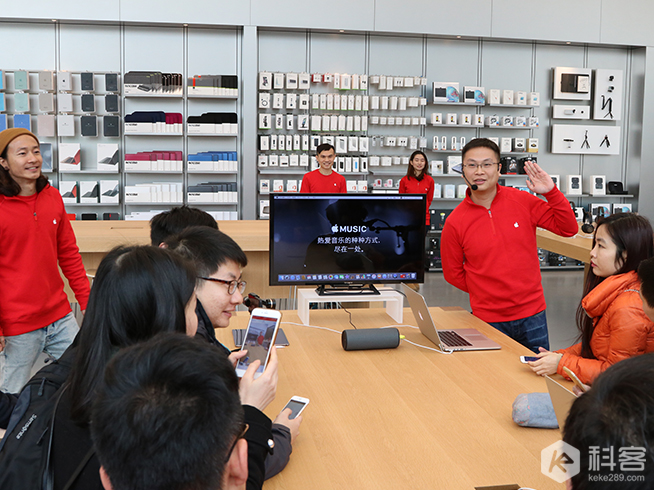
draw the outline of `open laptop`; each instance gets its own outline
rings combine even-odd
[[[562,431],[570,409],[577,396],[571,391],[559,383],[548,376],[545,376],[547,386],[559,427]]]
[[[431,316],[428,308],[423,296],[413,290],[404,284],[402,284],[404,292],[406,296],[421,333],[443,350],[458,351],[491,350],[496,350],[502,347],[475,329],[449,329],[437,328]]]

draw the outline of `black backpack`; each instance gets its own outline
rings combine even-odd
[[[71,348],[58,360],[53,361],[36,373],[23,389],[20,394],[9,421],[5,435],[0,443],[0,488],[8,490],[51,490],[53,486],[52,473],[50,467],[50,456],[55,413],[60,400],[67,386],[63,386],[68,377],[74,356]]]

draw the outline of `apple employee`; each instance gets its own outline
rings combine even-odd
[[[468,186],[465,199],[454,210],[445,223],[441,240],[441,253],[444,276],[449,283],[468,293],[473,314],[537,353],[540,347],[550,350],[545,310],[546,306],[541,280],[536,240],[536,227],[541,227],[562,236],[569,237],[577,234],[578,224],[567,200],[554,184],[550,176],[534,162],[525,163],[526,183],[530,191],[543,195],[545,201],[524,191],[498,185],[501,167],[499,147],[492,140],[480,138],[470,141],[462,150],[462,175]]]
[[[332,169],[335,158],[335,151],[334,146],[326,143],[318,146],[316,153],[316,158],[319,165],[319,168],[304,175],[301,186],[301,193],[346,193],[347,191],[345,178]]]

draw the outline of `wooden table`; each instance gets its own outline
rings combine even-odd
[[[72,225],[87,273],[93,274],[106,253],[118,245],[145,245],[150,244],[150,227],[148,221],[71,221]],[[248,265],[244,270],[243,277],[248,283],[247,291],[259,294],[263,298],[276,298],[288,295],[288,287],[269,286],[269,254],[268,231],[269,223],[265,220],[252,220],[250,221],[218,221],[219,229],[234,239],[245,252],[248,258]],[[74,297],[65,280],[66,289],[70,299],[74,302]]]
[[[460,308],[430,308],[435,320],[455,328],[475,327],[502,345],[502,350],[443,355],[402,342],[398,349],[345,352],[341,346],[340,334],[284,322],[300,322],[295,311],[283,311],[282,326],[291,344],[279,351],[279,381],[276,399],[265,411],[273,419],[292,395],[310,398],[289,465],[283,472],[266,483],[265,489],[463,489],[470,490],[476,486],[515,483],[540,490],[564,488],[540,472],[540,451],[561,438],[559,431],[521,428],[511,420],[511,405],[517,394],[547,390],[545,381],[519,362],[518,355],[529,355],[528,350]],[[395,324],[381,309],[352,309],[352,321],[359,328],[379,327]],[[341,310],[314,310],[311,323],[340,331],[350,327],[347,313]],[[434,347],[417,329],[406,326],[398,328],[410,341]],[[245,328],[248,317],[247,312],[239,312],[230,327]],[[219,329],[216,336],[229,346],[233,346],[230,329]],[[416,325],[411,310],[404,309],[404,323]]]

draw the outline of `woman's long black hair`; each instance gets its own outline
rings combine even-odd
[[[69,386],[72,403],[71,415],[78,424],[89,422],[90,412],[96,389],[101,382],[106,364],[115,352],[121,348],[149,339],[161,332],[186,332],[185,308],[194,291],[196,278],[194,267],[174,252],[150,246],[117,247],[107,254],[100,264],[92,287],[86,312],[79,334],[75,341],[76,356],[69,380]]]
[[[631,213],[618,213],[598,220],[597,226],[593,239],[593,247],[595,247],[597,230],[600,226],[604,226],[608,234],[616,245],[616,253],[615,262],[617,269],[616,275],[638,270],[640,262],[654,256],[654,234],[650,223],[647,218]],[[590,343],[594,329],[593,319],[589,317],[580,302],[576,314],[576,323],[579,330],[582,347],[581,357],[595,359]],[[605,278],[596,276],[591,268],[587,275],[584,287],[583,297],[590,293]]]

